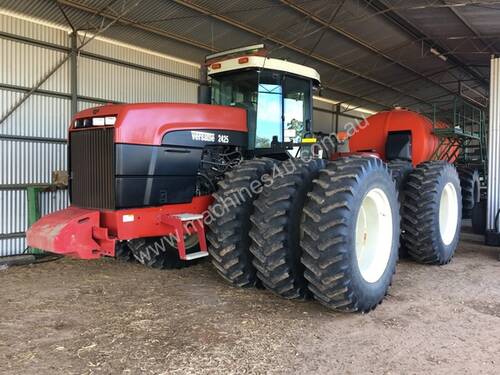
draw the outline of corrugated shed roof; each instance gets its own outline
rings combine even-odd
[[[464,81],[487,95],[487,87],[489,55],[499,50],[500,6],[490,1],[460,1],[471,5],[455,6],[456,2],[438,3],[430,0],[402,1],[280,0],[73,0],[57,0],[73,25],[79,29],[99,26],[103,18],[108,22],[124,11],[124,16],[102,35],[193,61],[199,61],[211,50],[222,50],[263,41],[268,45],[273,57],[283,58],[314,67],[322,76],[325,94],[332,98],[375,109],[393,105],[410,105],[417,109],[428,109],[434,98],[445,98],[458,91],[458,81]],[[3,0],[1,7],[43,19],[61,25],[68,25],[56,2],[35,0]],[[442,54],[441,58],[430,52],[432,45]]]

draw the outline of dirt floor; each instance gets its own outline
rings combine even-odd
[[[329,311],[313,301],[295,302],[281,299],[264,290],[252,289],[241,290],[226,285],[207,262],[183,270],[157,271],[109,259],[94,261],[63,260],[30,266],[14,267],[0,271],[0,374],[94,374],[122,373],[126,374],[245,373],[430,373],[455,374],[500,373],[500,264],[497,251],[485,247],[470,235],[463,235],[463,241],[452,263],[443,267],[422,266],[409,261],[401,261],[389,297],[371,314],[342,314]]]

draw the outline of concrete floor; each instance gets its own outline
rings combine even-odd
[[[366,315],[333,313],[313,301],[297,302],[283,300],[261,289],[240,290],[226,285],[207,262],[175,272],[147,270],[138,264],[127,264],[109,259],[82,261],[67,259],[32,266],[14,267],[0,272],[0,374],[34,373],[40,374],[179,373],[330,373],[498,373],[500,368],[500,264],[496,250],[482,246],[479,240],[470,235],[464,236],[453,262],[445,267],[422,266],[410,261],[400,262],[389,296],[374,312]]]

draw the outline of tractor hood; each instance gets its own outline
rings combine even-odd
[[[76,114],[70,126],[70,132],[99,127],[103,128],[114,127],[114,143],[122,143],[152,145],[161,145],[163,137],[167,132],[187,130],[203,130],[247,132],[246,110],[239,108],[215,105],[172,103],[142,103],[137,104],[113,104],[87,109]]]

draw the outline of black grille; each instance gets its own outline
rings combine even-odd
[[[111,209],[115,208],[115,188],[114,184],[115,178],[114,167],[115,163],[114,140],[114,128],[101,128],[70,132],[70,152],[71,200],[74,205],[85,208],[104,208]]]

